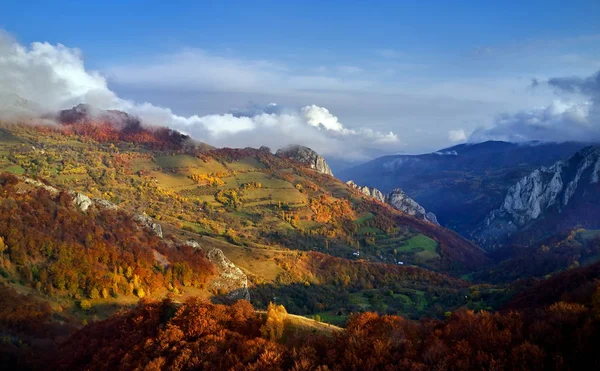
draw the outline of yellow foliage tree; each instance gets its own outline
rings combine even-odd
[[[264,325],[260,329],[262,336],[267,339],[272,341],[276,341],[282,338],[285,325],[285,321],[287,316],[287,312],[284,306],[270,303],[267,309],[267,318]]]

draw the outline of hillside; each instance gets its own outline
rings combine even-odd
[[[69,121],[61,126],[4,125],[0,132],[0,170],[42,179],[53,185],[83,193],[89,197],[104,199],[126,209],[194,233],[223,238],[235,245],[281,247],[303,250],[319,251],[346,258],[360,258],[372,261],[401,262],[439,270],[461,270],[481,263],[484,255],[478,248],[447,230],[418,221],[357,192],[333,177],[316,172],[292,160],[272,155],[267,149],[215,149],[160,128],[144,128],[130,118],[118,116],[123,121],[118,125],[111,121]]]
[[[416,318],[423,316],[443,317],[446,310],[489,305],[480,298],[472,299],[469,294],[476,289],[465,281],[421,268],[363,261],[353,261],[320,253],[261,247],[237,246],[225,241],[184,230],[166,223],[159,225],[101,199],[91,199],[81,194],[63,190],[34,180],[5,173],[0,176],[0,291],[7,304],[0,311],[0,328],[6,341],[0,349],[0,356],[9,364],[30,367],[42,367],[27,360],[27,354],[35,354],[34,360],[43,362],[41,355],[51,352],[63,339],[85,324],[102,319],[132,307],[140,299],[170,297],[181,302],[191,297],[232,303],[239,299],[251,299],[257,307],[265,308],[273,301],[284,303],[291,312],[342,324],[346,323],[351,312],[371,310],[383,313],[399,313]],[[290,338],[300,339],[314,330],[329,329],[333,327],[290,315]],[[230,256],[233,264],[222,252]]]
[[[477,281],[483,281],[497,284],[501,283],[505,284],[517,280],[526,280],[532,277],[539,278],[544,278],[563,271],[593,264],[600,260],[600,230],[573,229],[558,233],[537,242],[525,245],[521,244],[513,244],[495,249],[488,254],[493,263],[476,272],[472,273],[470,277]]]
[[[18,178],[9,174],[0,174],[1,199],[0,214],[0,273],[3,281],[31,288],[52,298],[63,298],[78,301],[79,306],[90,306],[95,303],[122,297],[127,298],[151,296],[155,293],[189,290],[208,291],[217,269],[204,251],[171,239],[163,238],[133,215],[106,204],[93,201],[83,196],[63,191],[26,178]]]
[[[569,270],[553,276],[547,279],[538,281],[528,289],[521,292],[505,305],[504,310],[522,310],[542,308],[547,305],[560,301],[585,305],[592,307],[596,315],[600,314],[600,287],[598,284],[600,277],[600,263],[597,262],[588,266]]]

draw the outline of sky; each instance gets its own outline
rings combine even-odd
[[[51,110],[83,102],[106,108],[121,109],[140,116],[147,124],[172,126],[212,145],[238,147],[267,145],[274,149],[293,143],[308,145],[324,155],[359,161],[386,153],[422,153],[469,141],[498,140],[523,141],[600,140],[598,72],[600,68],[600,2],[596,1],[254,1],[115,1],[91,2],[67,1],[5,1],[0,7],[0,95],[22,97]]]

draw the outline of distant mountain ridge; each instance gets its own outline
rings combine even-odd
[[[469,235],[475,226],[482,222],[491,211],[499,207],[511,186],[540,166],[550,166],[557,161],[567,158],[590,144],[570,142],[558,143],[544,143],[540,142],[518,143],[495,141],[473,144],[462,144],[430,153],[418,155],[401,155],[383,156],[358,166],[340,171],[336,176],[345,181],[352,179],[359,184],[377,188],[384,193],[400,187],[405,193],[429,211],[435,213],[440,224],[453,229],[464,235]]]

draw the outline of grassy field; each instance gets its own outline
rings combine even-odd
[[[318,323],[319,322],[331,324],[337,326],[341,326],[345,324],[348,318],[348,315],[338,315],[339,310],[332,310],[328,311],[318,312],[313,315],[306,315],[307,318],[315,320],[319,319]]]
[[[186,176],[180,173],[170,173],[154,171],[151,171],[149,175],[157,180],[159,185],[163,187],[169,188],[175,190],[192,189],[197,186],[195,182],[190,179]]]
[[[157,165],[164,169],[183,168],[192,167],[197,168],[201,168],[205,169],[210,172],[223,171],[227,170],[219,163],[214,161],[210,161],[206,163],[202,160],[198,158],[187,155],[166,155],[164,156],[157,156],[154,158]]]
[[[436,252],[437,246],[437,242],[434,240],[422,234],[419,234],[405,241],[402,246],[395,247],[396,254],[410,254],[415,256],[418,260],[425,261],[435,260],[440,258],[440,255]]]
[[[397,248],[397,252],[413,252],[416,250],[427,250],[435,252],[435,250],[437,247],[437,242],[429,237],[420,234],[413,237],[406,241],[405,244]]]
[[[331,336],[343,330],[343,329],[332,324],[316,321],[312,319],[297,315],[287,314],[285,321],[284,335],[284,339],[292,339],[298,337],[302,338],[302,335],[307,335],[317,333]]]
[[[264,164],[258,160],[254,158],[246,158],[236,161],[226,164],[228,168],[235,171],[253,171],[256,169],[263,169],[267,167]]]

